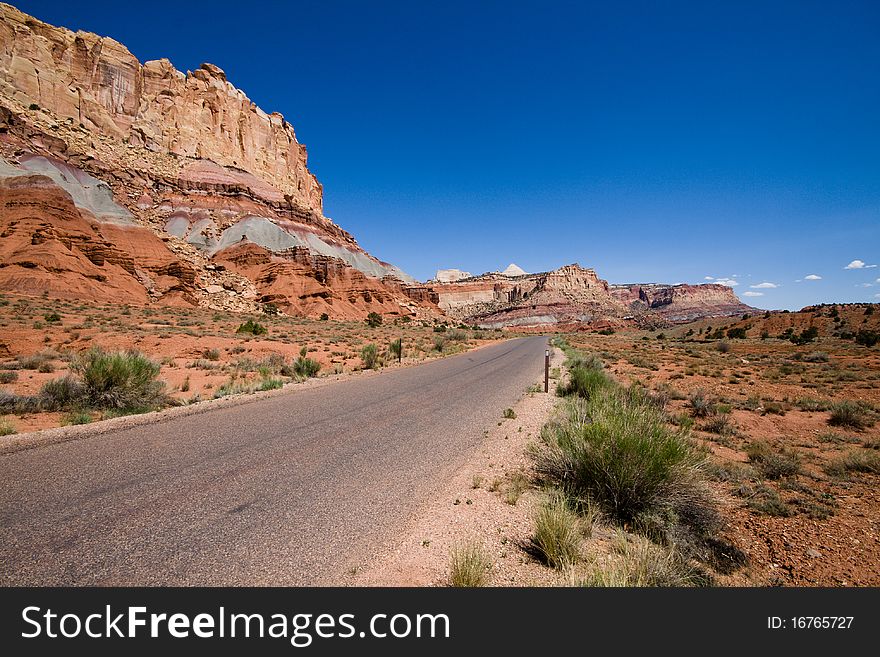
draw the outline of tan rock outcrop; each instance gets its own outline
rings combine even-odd
[[[70,118],[89,129],[153,150],[209,160],[248,171],[304,207],[319,213],[322,209],[322,187],[306,167],[306,148],[298,143],[292,126],[278,113],[267,114],[230,83],[221,69],[208,63],[193,72],[181,73],[166,59],[141,64],[122,44],[108,37],[51,26],[26,15],[8,4],[0,4],[0,86],[5,94],[25,106],[35,104],[61,118]]]

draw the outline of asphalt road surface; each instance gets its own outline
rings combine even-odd
[[[0,456],[0,585],[318,585],[334,583],[400,531],[407,519],[479,445],[483,433],[542,375],[545,338],[537,337],[509,341],[431,363],[247,403]]]

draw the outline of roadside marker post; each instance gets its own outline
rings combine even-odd
[[[399,347],[398,354],[399,364],[403,363],[402,362],[403,342],[402,335],[399,339]]]
[[[545,393],[549,392],[549,375],[550,353],[550,349],[545,349],[545,356],[544,389]]]

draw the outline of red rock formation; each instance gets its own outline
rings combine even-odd
[[[0,289],[33,294],[47,293],[54,297],[73,299],[143,303],[156,299],[171,304],[196,303],[192,291],[196,271],[179,260],[155,234],[140,226],[102,223],[87,211],[76,207],[71,196],[46,176],[34,174],[1,178],[0,184]]]
[[[322,214],[322,188],[306,167],[306,151],[281,115],[265,113],[227,81],[221,69],[206,63],[192,73],[180,73],[166,59],[142,64],[122,45],[107,37],[50,26],[0,3],[0,178],[16,177],[25,170],[48,175],[74,199],[61,214],[49,202],[51,195],[36,194],[30,210],[44,231],[65,234],[62,215],[91,214],[94,245],[81,240],[78,252],[93,259],[59,268],[48,251],[16,243],[16,256],[35,265],[25,277],[20,264],[8,265],[1,287],[14,284],[59,295],[81,287],[87,299],[132,301],[191,302],[217,309],[257,311],[263,299],[278,297],[291,312],[313,313],[318,304],[297,300],[307,292],[303,280],[324,281],[331,299],[354,298],[336,315],[348,317],[375,311],[398,313],[420,304],[436,313],[430,294],[404,291],[416,282],[397,268],[366,253],[352,236]],[[267,254],[275,254],[270,271],[216,265],[211,258],[244,240],[261,245]],[[104,282],[89,268],[102,259],[126,274],[108,270]],[[13,213],[6,209],[0,222],[13,221]],[[63,270],[65,281],[49,280]],[[82,278],[73,286],[68,277]]]
[[[355,319],[364,317],[369,311],[393,315],[415,315],[420,311],[420,305],[377,279],[368,276],[334,258],[314,255],[304,248],[293,248],[280,254],[275,254],[245,239],[238,244],[218,252],[213,261],[254,281],[262,303],[272,303],[288,314],[318,317],[325,313],[333,319]]]
[[[700,317],[737,315],[754,310],[739,301],[730,288],[721,285],[675,286],[652,285],[612,286],[598,277],[595,271],[573,264],[548,272],[510,278],[498,273],[486,274],[458,282],[431,283],[430,287],[438,296],[438,306],[454,318],[488,327],[537,327],[551,325],[562,328],[575,328],[580,325],[605,326],[610,322],[635,321],[646,324],[687,321]]]

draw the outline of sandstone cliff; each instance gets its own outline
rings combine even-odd
[[[755,310],[739,301],[731,288],[719,285],[650,285],[611,286],[592,270],[571,264],[550,272],[512,276],[497,271],[459,281],[431,282],[428,287],[437,295],[437,305],[451,317],[490,328],[553,326],[557,328],[570,328],[586,324],[601,325],[630,322],[651,326],[692,320],[700,317],[731,316]]]
[[[320,311],[339,318],[359,317],[373,311],[397,314],[436,313],[436,307],[407,274],[361,250],[354,237],[323,215],[321,186],[307,168],[305,147],[298,143],[292,126],[279,114],[266,114],[230,83],[221,69],[206,63],[194,72],[181,73],[166,60],[141,63],[121,44],[111,38],[47,25],[5,4],[0,6],[0,177],[19,190],[32,185],[31,222],[22,222],[11,208],[10,189],[4,191],[6,202],[0,208],[0,232],[13,239],[4,245],[0,287],[58,294],[88,288],[87,298],[136,302],[191,303],[219,309],[255,311],[270,301],[291,312],[313,314]],[[68,258],[43,261],[30,243],[44,235],[64,247],[84,242],[70,235],[66,216],[81,216],[110,252],[128,252],[130,281],[115,270],[93,272],[90,267],[106,267],[86,258],[91,266]],[[267,262],[242,268],[229,259],[230,249],[252,245],[266,252]],[[327,273],[320,304],[312,303],[311,283]],[[144,273],[160,269],[176,280],[175,284]],[[269,287],[262,266],[275,271]]]

